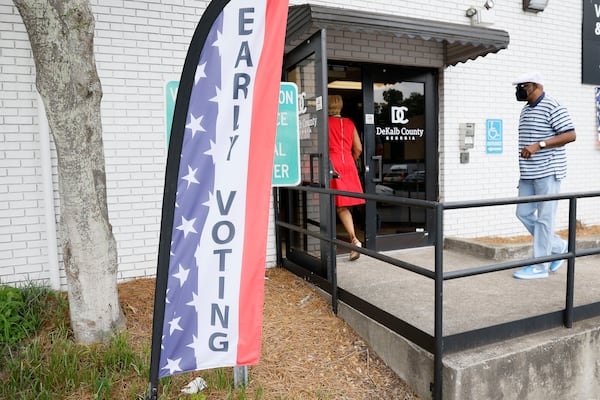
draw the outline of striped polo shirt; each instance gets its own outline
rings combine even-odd
[[[521,111],[519,123],[519,163],[521,179],[538,179],[554,175],[558,179],[562,179],[566,176],[567,168],[567,163],[565,146],[541,149],[528,159],[521,158],[521,151],[525,146],[547,140],[556,135],[574,130],[574,126],[567,109],[555,99],[543,93],[534,104],[526,104]]]

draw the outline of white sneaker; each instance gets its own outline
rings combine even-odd
[[[517,271],[512,275],[518,279],[530,280],[534,279],[547,278],[549,275],[548,270],[542,267],[536,266],[528,266]]]
[[[554,261],[550,263],[549,269],[551,272],[555,272],[559,270],[562,266],[565,260],[566,259],[560,259]],[[568,242],[564,242],[564,247],[561,253],[566,253],[568,250]]]

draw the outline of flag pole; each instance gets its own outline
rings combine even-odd
[[[233,368],[234,381],[234,385],[236,388],[243,387],[247,387],[248,385],[248,366],[237,366]]]
[[[164,320],[170,258],[170,253],[175,206],[180,159],[179,155],[183,144],[183,133],[185,128],[175,116],[181,113],[186,114],[189,101],[181,97],[181,93],[187,90],[180,85],[175,108],[166,167],[160,237],[159,242],[158,259],[156,279],[154,305],[151,353],[149,381],[149,394],[146,400],[157,400],[158,392],[158,378],[160,365],[161,345]],[[185,73],[185,68],[182,77]]]
[[[161,222],[155,290],[152,336],[149,382],[149,394],[146,400],[158,400],[158,378],[160,365],[161,345],[164,320],[170,258],[170,252],[174,215],[180,159],[179,156],[183,143],[183,134],[185,127],[182,128],[174,116],[169,144],[169,149],[166,168],[162,215]],[[185,91],[181,86],[178,91],[178,95],[174,115],[182,112],[186,113],[189,101],[180,98],[180,92]],[[181,102],[186,102],[182,109]]]

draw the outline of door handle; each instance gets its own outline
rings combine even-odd
[[[315,178],[315,172],[318,174],[321,157],[321,153],[311,153],[309,154],[310,164],[310,186],[321,186],[319,179],[319,177]]]
[[[383,168],[383,160],[381,155],[376,155],[378,156],[372,156],[371,159],[375,165],[374,164],[375,169],[374,167],[376,173],[371,182],[378,183],[382,182]]]

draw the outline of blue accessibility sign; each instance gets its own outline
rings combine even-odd
[[[503,136],[502,119],[486,119],[486,154],[501,154],[503,151]]]

